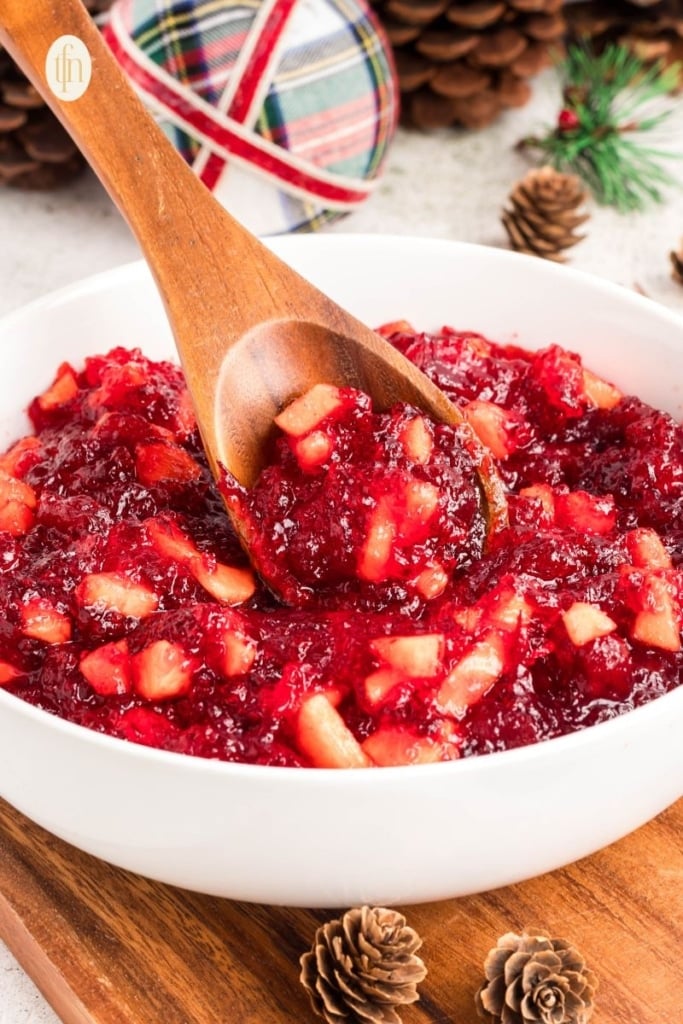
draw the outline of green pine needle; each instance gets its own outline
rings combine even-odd
[[[683,156],[644,142],[649,132],[661,128],[674,111],[673,102],[666,103],[666,97],[676,88],[681,72],[680,63],[664,68],[661,62],[648,65],[620,44],[609,44],[600,55],[581,43],[569,47],[566,58],[559,67],[563,85],[563,119],[543,137],[523,139],[519,146],[540,150],[544,160],[560,171],[577,174],[591,191],[598,202],[614,206],[622,212],[642,210],[651,202],[662,202],[667,189],[680,182],[664,165],[668,161]]]

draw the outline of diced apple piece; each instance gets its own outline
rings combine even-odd
[[[426,465],[431,457],[433,446],[433,437],[427,422],[423,416],[415,416],[407,422],[401,431],[400,440],[406,455],[410,460],[419,465]]]
[[[381,500],[371,514],[366,539],[360,554],[357,571],[360,578],[374,582],[380,581],[386,577],[387,565],[392,553],[396,532],[396,526],[389,507],[388,502]]]
[[[533,611],[532,607],[526,599],[511,588],[499,594],[488,615],[488,621],[499,628],[506,631],[514,630],[529,623],[532,617]]]
[[[247,568],[229,566],[219,562],[213,564],[206,558],[202,556],[196,556],[189,561],[189,570],[200,585],[218,601],[223,604],[232,605],[240,604],[248,600],[255,592],[256,584],[253,572]]]
[[[131,659],[134,688],[139,695],[150,701],[162,701],[181,696],[190,690],[192,682],[193,662],[180,645],[166,640],[158,640],[146,647]]]
[[[431,600],[441,595],[445,589],[448,583],[448,575],[444,568],[439,564],[435,564],[427,567],[421,572],[416,581],[416,588],[419,594],[426,600]]]
[[[322,420],[343,404],[338,387],[323,383],[319,383],[285,407],[274,420],[277,426],[290,436],[300,437],[316,428]]]
[[[575,601],[561,616],[570,639],[575,646],[580,647],[594,640],[607,635],[615,630],[617,626],[613,619],[597,606],[587,602]]]
[[[362,749],[376,764],[384,767],[433,763],[452,758],[458,754],[452,752],[450,757],[444,756],[446,752],[445,745],[436,740],[422,736],[416,736],[407,729],[385,727],[381,727],[363,742]]]
[[[120,411],[106,410],[98,417],[91,431],[91,435],[96,438],[103,438],[107,441],[125,442],[139,440],[140,430],[143,429],[147,438],[159,438],[166,442],[174,443],[174,435],[172,431],[160,425],[148,422],[141,416]],[[146,445],[147,441],[139,443]]]
[[[648,528],[637,528],[630,531],[626,536],[627,549],[633,565],[637,567],[654,569],[659,568],[667,569],[672,567],[672,560],[659,535],[655,530]]]
[[[338,708],[344,699],[348,694],[348,688],[340,685],[328,685],[324,692],[324,695],[328,701],[334,708]]]
[[[493,347],[491,343],[481,335],[469,333],[462,337],[463,349],[463,356],[480,360],[490,357],[492,353]]]
[[[539,501],[543,511],[550,521],[552,522],[555,512],[555,501],[553,489],[549,485],[543,484],[536,484],[520,489],[519,493],[520,497]]]
[[[149,486],[160,483],[187,483],[199,479],[202,473],[200,466],[185,449],[171,442],[161,440],[138,443],[135,452],[136,466],[138,478],[144,485]]]
[[[675,652],[681,649],[681,630],[680,611],[663,578],[650,574],[645,582],[643,595],[644,601],[644,608],[636,614],[631,634],[634,639],[644,644]]]
[[[223,644],[222,671],[227,676],[233,676],[247,673],[251,668],[256,657],[257,649],[256,640],[248,636],[238,629],[228,628],[223,635]]]
[[[405,484],[405,506],[408,519],[423,525],[430,520],[437,508],[440,494],[439,488],[430,482],[412,479]]]
[[[108,405],[119,408],[130,393],[144,386],[146,379],[146,372],[143,366],[133,361],[122,363],[109,363],[103,367],[101,375],[96,374],[93,380],[93,373],[88,373],[92,383],[100,382],[100,386],[88,393],[86,400],[87,408],[94,409]],[[95,369],[91,364],[89,370]]]
[[[554,344],[534,353],[531,360],[531,371],[533,376],[544,391],[548,402],[568,416],[575,417],[583,413],[589,400],[584,390],[583,368],[579,356]]]
[[[393,689],[405,680],[405,675],[393,668],[383,667],[366,676],[363,685],[365,696],[368,703],[373,706],[377,706],[383,703]]]
[[[55,379],[51,386],[37,398],[38,405],[42,411],[46,412],[64,405],[76,396],[78,392],[78,384],[76,375],[72,367],[67,363],[63,363],[58,369]]]
[[[193,403],[188,389],[184,388],[179,394],[177,410],[174,419],[175,435],[178,440],[185,440],[195,431],[197,426]]]
[[[453,612],[453,619],[465,632],[473,634],[480,624],[483,616],[482,608],[475,606],[466,606],[468,607],[458,608]]]
[[[673,613],[668,615],[665,611],[655,612],[643,611],[637,614],[632,630],[632,637],[644,644],[657,647],[667,651],[678,652],[681,648],[680,628]]]
[[[438,734],[430,733],[440,743],[446,748],[453,751],[449,754],[448,759],[452,759],[460,756],[459,748],[462,742],[462,735],[460,727],[454,722],[452,718],[444,718],[437,725]]]
[[[0,471],[0,502],[13,500],[22,503],[31,509],[35,508],[37,504],[36,494],[31,486],[7,473]]]
[[[297,747],[316,767],[327,768],[357,768],[370,766],[371,762],[337,710],[332,705],[324,694],[319,693],[306,698],[300,708],[297,725]]]
[[[34,597],[22,606],[20,614],[23,634],[29,637],[50,644],[66,643],[71,637],[72,627],[71,621],[68,615],[59,611],[49,599],[42,597]]]
[[[471,647],[449,673],[441,685],[437,695],[437,704],[443,712],[457,716],[462,716],[470,705],[477,703],[502,675],[505,665],[502,639],[493,632],[489,632]]]
[[[83,655],[80,660],[79,667],[81,672],[96,693],[103,696],[122,695],[129,692],[132,687],[131,667],[127,639],[105,644]]]
[[[601,535],[607,535],[614,529],[616,522],[616,514],[613,498],[609,496],[595,496],[585,491],[578,490],[573,492],[556,494],[555,502],[556,520],[559,525],[569,527],[581,533],[595,533]]]
[[[407,677],[433,678],[441,672],[445,638],[442,633],[379,637],[370,641],[370,646],[374,653],[389,666],[400,671]]]
[[[3,503],[0,495],[0,531],[8,533],[12,536],[17,537],[22,536],[30,530],[34,521],[34,512],[26,505],[21,502],[11,499]]]
[[[399,333],[415,334],[413,326],[406,319],[385,323],[377,329],[377,333],[385,338],[389,338],[393,335]]]
[[[230,566],[217,562],[200,553],[190,538],[170,520],[152,518],[145,522],[146,531],[155,548],[162,556],[187,567],[199,584],[219,602],[231,605],[243,603],[252,596],[256,588],[255,578],[250,569]]]
[[[149,518],[144,524],[148,536],[159,554],[179,564],[184,564],[199,556],[198,550],[190,538],[178,527],[171,520],[159,518]]]
[[[323,464],[329,457],[333,449],[333,443],[328,434],[321,430],[315,430],[297,440],[295,447],[295,453],[300,466],[304,469],[313,469]]]
[[[506,458],[515,451],[517,446],[511,433],[511,427],[518,425],[519,417],[493,402],[478,400],[474,400],[467,403],[463,408],[464,416],[484,446],[488,448],[494,457],[501,460]]]
[[[598,408],[608,410],[613,408],[622,400],[623,396],[619,389],[614,386],[584,367],[583,372],[583,381],[584,391],[590,402]]]
[[[147,585],[135,581],[120,573],[114,572],[104,572],[86,575],[76,589],[76,599],[82,607],[115,612],[127,617],[142,619],[156,611],[159,601],[157,594]]]
[[[5,472],[0,469],[0,530],[9,533],[13,536],[21,536],[29,530],[33,523],[37,499],[34,491],[29,485]]]
[[[4,685],[25,674],[7,662],[0,661],[0,686]]]
[[[0,456],[0,472],[16,478],[21,477],[26,470],[38,461],[41,442],[37,436],[29,435],[16,442],[4,455]]]

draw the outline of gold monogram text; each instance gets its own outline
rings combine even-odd
[[[55,77],[61,88],[62,93],[66,94],[70,85],[77,83],[82,84],[84,79],[83,64],[81,59],[70,55],[74,48],[72,43],[68,41],[64,41],[62,47],[55,55]]]

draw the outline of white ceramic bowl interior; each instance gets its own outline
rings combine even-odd
[[[0,689],[0,795],[52,833],[112,863],[159,880],[211,894],[254,901],[309,906],[407,903],[445,898],[498,887],[557,868],[611,843],[656,815],[683,794],[683,687],[643,708],[583,732],[522,749],[439,765],[345,771],[271,768],[220,763],[158,751],[96,734],[34,709]],[[501,251],[442,241],[344,235],[283,238],[270,243],[281,255],[343,305],[372,325],[405,317],[423,330],[449,324],[534,348],[555,342],[581,353],[591,368],[680,419],[683,409],[683,322],[667,311],[616,286],[540,261]],[[139,346],[151,357],[175,357],[161,305],[144,265],[135,264],[70,287],[9,317],[0,326],[0,447],[26,430],[22,409],[51,379],[57,364],[120,345]]]

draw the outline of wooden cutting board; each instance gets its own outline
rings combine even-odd
[[[0,934],[66,1024],[305,1024],[316,1020],[298,980],[300,954],[310,946],[316,927],[335,913],[257,906],[206,897],[145,880],[87,856],[51,836],[0,801]],[[594,1024],[682,1024],[683,1013],[683,799],[650,824],[598,854],[552,874],[480,896],[400,909],[424,938],[422,955],[430,971],[421,987],[422,1001],[404,1010],[404,1024],[474,1024],[473,995],[480,981],[484,956],[502,933],[529,928],[572,940],[600,979]]]

